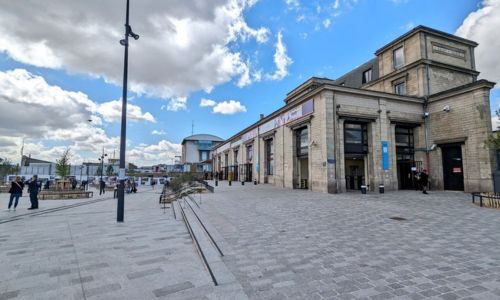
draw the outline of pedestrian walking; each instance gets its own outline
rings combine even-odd
[[[30,195],[30,197],[31,207],[27,209],[31,210],[34,209],[38,209],[38,194],[41,188],[41,184],[38,180],[38,176],[37,175],[33,175],[32,179],[29,181],[28,186],[28,191]]]
[[[151,184],[153,191],[155,188],[156,182],[153,178]]]
[[[100,190],[99,195],[101,195],[105,193],[105,190],[106,184],[104,180],[100,180],[99,186]]]
[[[9,191],[10,195],[10,198],[8,206],[8,210],[10,210],[13,203],[14,201],[14,206],[13,210],[15,211],[19,201],[19,198],[22,197],[22,192],[24,187],[24,183],[22,181],[20,176],[16,176],[15,180],[11,182],[11,186]]]
[[[419,177],[419,181],[422,191],[423,194],[428,194],[427,191],[427,189],[429,177],[426,169],[424,169],[420,172]]]

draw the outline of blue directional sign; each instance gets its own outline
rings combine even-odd
[[[390,165],[389,158],[389,145],[388,141],[382,141],[382,154],[383,170],[385,171],[389,170]]]

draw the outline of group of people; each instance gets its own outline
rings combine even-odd
[[[19,202],[19,198],[23,196],[22,195],[25,185],[29,186],[28,187],[28,192],[30,196],[30,200],[31,204],[29,210],[38,209],[38,194],[41,189],[41,183],[38,179],[37,175],[34,175],[31,179],[26,182],[26,185],[23,181],[20,176],[16,176],[15,180],[11,182],[11,186],[9,190],[10,195],[8,207],[9,211],[13,205],[13,210],[16,210]]]

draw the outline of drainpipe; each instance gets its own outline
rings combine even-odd
[[[428,104],[428,98],[426,95],[424,98],[424,127],[425,143],[426,161],[426,165],[427,173],[430,174],[430,153],[428,138],[428,118],[429,118],[427,110]]]

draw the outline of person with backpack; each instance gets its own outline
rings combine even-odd
[[[19,198],[22,197],[22,192],[24,187],[24,183],[22,181],[20,176],[16,176],[15,180],[11,182],[11,186],[9,191],[10,195],[10,198],[8,206],[8,210],[10,210],[13,203],[14,201],[14,206],[13,210],[15,211],[19,201]]]

